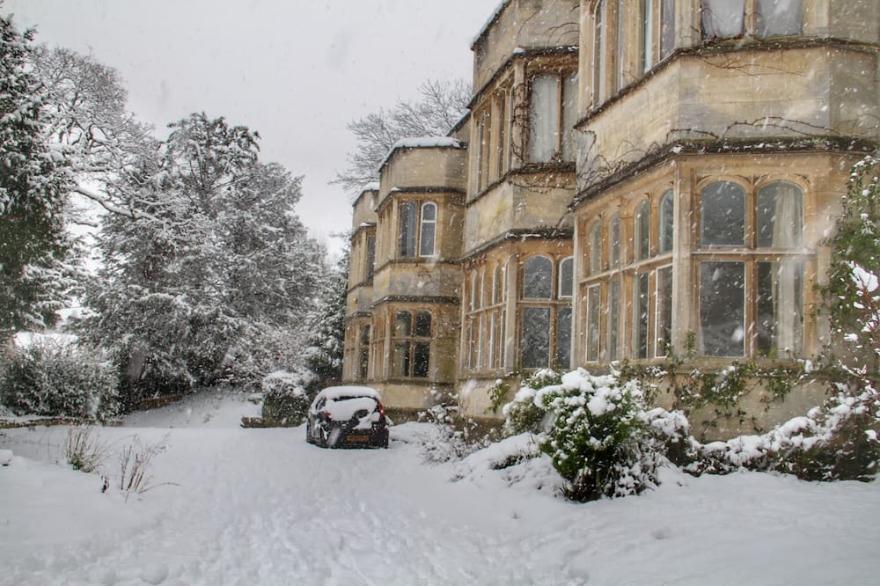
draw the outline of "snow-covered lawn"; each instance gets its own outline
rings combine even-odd
[[[100,478],[57,465],[67,429],[0,430],[0,449],[11,449],[16,456],[0,473],[0,584],[518,584],[869,585],[880,581],[880,484],[808,484],[786,477],[748,473],[696,479],[668,470],[661,488],[645,496],[576,506],[552,495],[553,475],[543,459],[500,471],[489,471],[490,451],[455,464],[426,465],[417,439],[428,431],[425,426],[409,424],[392,429],[391,450],[330,451],[306,445],[303,429],[247,430],[238,427],[239,416],[255,414],[256,407],[239,399],[217,400],[203,395],[187,403],[129,417],[124,427],[99,431],[112,451],[117,451],[135,436],[145,443],[161,442],[165,447],[152,464],[153,484],[170,483],[127,501],[115,489],[100,494]],[[110,475],[115,474],[116,455],[105,460]]]

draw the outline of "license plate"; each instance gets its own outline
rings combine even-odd
[[[368,443],[370,440],[370,436],[367,434],[351,434],[346,437],[346,441],[353,443]]]

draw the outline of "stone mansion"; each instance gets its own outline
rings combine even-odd
[[[833,228],[852,165],[880,143],[880,0],[504,0],[474,40],[473,95],[468,114],[446,136],[400,141],[382,164],[378,189],[363,191],[354,203],[343,380],[377,387],[389,408],[415,411],[439,402],[455,402],[468,417],[490,417],[487,389],[503,378],[514,390],[523,375],[540,368],[607,370],[612,363],[660,364],[671,350],[680,355],[689,347],[692,362],[702,368],[721,368],[735,360],[778,363],[817,355],[828,341],[828,326],[816,311],[829,253],[823,242]],[[802,389],[764,416],[776,420],[816,403],[815,390]]]

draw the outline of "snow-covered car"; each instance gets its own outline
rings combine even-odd
[[[356,386],[339,386],[324,389],[316,396],[308,410],[307,419],[306,440],[310,443],[330,448],[367,446],[388,448],[389,439],[388,421],[386,417],[379,393],[372,388]]]

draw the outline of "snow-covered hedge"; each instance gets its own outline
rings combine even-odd
[[[555,468],[567,482],[565,492],[568,497],[580,501],[594,500],[603,497],[620,497],[639,493],[657,483],[657,469],[665,460],[667,445],[682,442],[687,435],[687,423],[683,415],[659,409],[647,410],[641,390],[635,380],[621,385],[614,375],[595,376],[582,369],[560,376],[544,370],[518,392],[513,402],[504,408],[510,432],[538,431],[538,444],[541,451],[550,456]],[[543,387],[540,382],[559,382]]]
[[[119,411],[117,392],[118,381],[115,368],[89,349],[72,344],[61,344],[46,342],[12,350],[0,374],[0,402],[15,415],[66,416],[103,420],[114,417]]]
[[[261,387],[263,394],[263,401],[262,416],[265,421],[278,425],[295,427],[304,423],[310,400],[306,389],[311,379],[310,375],[279,370],[266,375],[262,380]]]

